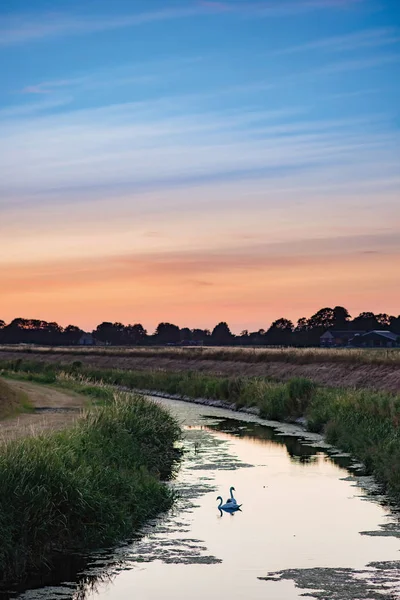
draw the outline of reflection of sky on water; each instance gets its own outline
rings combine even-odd
[[[73,583],[28,592],[20,597],[29,600],[52,598],[71,598],[71,591],[75,590],[75,599],[118,600],[134,596],[148,600],[162,598],[219,598],[221,586],[232,599],[295,600],[309,586],[314,590],[319,571],[325,590],[336,580],[346,594],[346,585],[354,587],[355,568],[364,573],[365,566],[373,561],[390,561],[397,557],[400,544],[396,537],[359,534],[379,531],[379,526],[392,523],[392,516],[376,502],[365,501],[365,493],[340,465],[342,460],[349,462],[349,457],[329,457],[324,450],[333,451],[317,436],[305,434],[306,444],[301,441],[301,433],[292,426],[266,427],[254,416],[232,413],[221,409],[163,400],[162,404],[171,408],[184,428],[184,461],[174,486],[179,497],[172,510],[146,527],[141,538],[112,552],[93,555],[79,577],[80,591]],[[231,484],[236,488],[235,495],[242,508],[240,514],[220,516],[216,496],[228,497]],[[394,572],[389,568],[381,569],[382,577],[390,577]],[[350,594],[331,598],[353,598]],[[293,580],[303,589],[296,590]]]

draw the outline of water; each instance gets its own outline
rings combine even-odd
[[[400,535],[397,516],[387,506],[370,478],[364,478],[358,465],[325,444],[318,436],[303,434],[293,426],[267,425],[258,418],[215,408],[166,400],[159,401],[174,413],[185,429],[185,458],[177,480],[173,484],[179,494],[179,500],[170,512],[150,524],[139,538],[119,548],[66,562],[63,572],[55,575],[48,585],[11,595],[26,600],[73,598],[77,600],[120,600],[133,597],[141,600],[217,598],[228,595],[231,600],[295,600],[305,594],[325,600],[400,598]],[[231,484],[235,487],[237,500],[242,504],[242,511],[232,515],[218,512],[216,496],[228,497]]]

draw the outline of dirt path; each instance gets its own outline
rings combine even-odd
[[[73,392],[64,392],[51,387],[39,385],[34,383],[13,381],[7,380],[9,386],[17,391],[24,392],[28,397],[34,408],[34,412],[20,414],[16,417],[7,419],[0,421],[0,441],[4,440],[8,440],[35,434],[48,430],[59,430],[71,424],[79,415],[81,410],[84,406],[87,399]]]

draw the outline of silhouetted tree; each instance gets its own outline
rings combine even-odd
[[[266,332],[265,337],[266,343],[270,345],[290,345],[292,333],[294,328],[292,321],[285,318],[280,318],[272,323],[272,324],[268,331]]]
[[[340,330],[346,330],[351,319],[351,317],[347,309],[341,306],[335,306],[333,310],[333,328]]]
[[[125,327],[124,336],[125,343],[133,345],[142,345],[146,343],[147,339],[147,332],[145,328],[144,328],[142,324],[135,324],[133,325],[128,325]]]
[[[297,322],[296,329],[295,327],[296,332],[302,332],[307,330],[308,328],[308,319],[305,317],[301,317]]]
[[[191,334],[192,332],[192,341],[194,341],[198,343],[205,343],[210,337],[210,331],[207,329],[202,330],[204,329],[194,328],[196,329],[192,329]]]
[[[114,323],[108,322],[104,322],[97,326],[97,328],[93,332],[94,337],[103,342],[114,345],[124,345],[126,339],[126,335],[125,328],[123,324],[118,322]]]
[[[354,319],[352,323],[352,329],[358,330],[371,331],[369,330],[379,329],[379,324],[375,315],[373,312],[361,312],[359,316]]]
[[[231,332],[226,322],[221,322],[215,326],[212,332],[211,336],[211,340],[213,345],[228,345],[232,343],[234,337]]]
[[[333,327],[335,322],[335,314],[333,308],[323,308],[316,312],[308,321],[308,328],[313,330],[317,329],[321,330],[325,330]]]
[[[77,344],[83,332],[79,327],[72,325],[68,325],[64,330],[62,338],[63,338],[63,343],[68,345],[71,344]]]
[[[155,333],[157,343],[161,344],[172,343],[178,343],[180,340],[180,331],[179,327],[173,324],[167,323],[160,323],[157,327]]]
[[[192,331],[187,327],[185,327],[180,329],[180,341],[185,342],[193,341],[192,340]]]
[[[376,315],[376,319],[380,327],[381,328],[386,329],[390,327],[391,319],[391,318],[388,314],[384,313],[380,313]]]
[[[393,317],[395,316],[390,317],[390,329],[392,332],[400,335],[400,315],[397,317]]]

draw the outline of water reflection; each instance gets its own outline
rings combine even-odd
[[[179,497],[174,509],[148,526],[140,538],[112,550],[95,553],[87,557],[65,556],[48,577],[27,583],[25,594],[20,588],[1,596],[4,600],[19,597],[23,600],[66,599],[85,600],[104,595],[105,586],[117,579],[116,587],[129,575],[139,591],[151,587],[153,578],[164,578],[160,585],[177,584],[174,597],[180,598],[181,580],[198,576],[194,587],[199,593],[205,575],[204,565],[216,565],[207,572],[211,589],[216,590],[224,577],[232,580],[233,598],[243,598],[236,586],[240,581],[233,576],[245,562],[249,578],[245,586],[251,585],[256,572],[261,576],[275,568],[277,572],[282,566],[279,561],[282,556],[283,566],[295,564],[303,554],[311,562],[318,547],[318,561],[329,564],[348,533],[349,538],[340,551],[343,555],[348,547],[349,561],[359,548],[356,536],[363,529],[372,529],[375,524],[362,516],[362,506],[354,507],[347,498],[348,484],[338,484],[339,477],[332,463],[348,469],[352,462],[346,457],[331,457],[298,436],[287,434],[260,423],[223,416],[199,414],[200,408],[185,405],[186,414],[193,408],[193,419],[186,417],[185,453],[180,475],[174,485]],[[227,490],[233,482],[238,489],[239,496],[247,511],[215,511],[215,497],[220,490]],[[238,563],[230,563],[234,558],[235,538],[239,534],[243,553]],[[263,589],[252,594],[246,587],[246,597],[275,598],[275,590],[265,597]],[[122,599],[128,597],[122,592],[111,592],[106,597]],[[268,585],[260,580],[253,585]],[[148,598],[160,597],[149,593]],[[337,522],[331,526],[330,522],[336,518]]]
[[[286,435],[269,426],[258,423],[250,422],[242,422],[232,418],[220,418],[212,417],[213,423],[198,427],[207,431],[217,431],[230,437],[251,439],[255,444],[275,446],[278,445],[286,448],[287,453],[291,461],[305,465],[317,462],[322,455],[328,460],[332,460],[337,465],[346,470],[352,470],[353,462],[352,457],[340,455],[334,450],[328,459],[325,454],[326,448],[323,454],[321,450],[310,444],[299,436],[291,435]],[[360,469],[357,465],[357,473],[360,474]],[[205,415],[204,419],[212,418]]]

